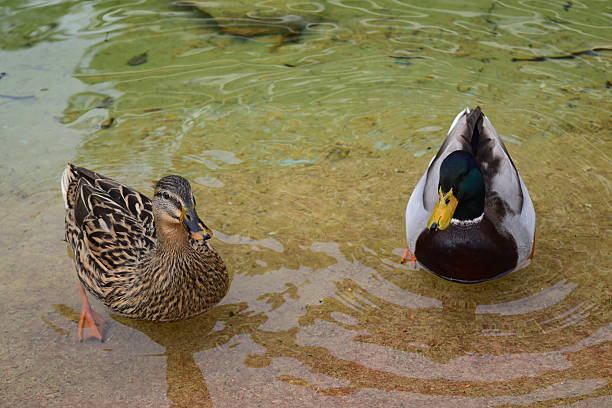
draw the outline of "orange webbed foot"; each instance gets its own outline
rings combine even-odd
[[[409,248],[410,247],[406,247],[403,253],[401,260],[401,264],[405,264],[407,260],[410,260],[413,268],[416,268],[416,262],[417,260],[415,256]]]
[[[83,333],[86,328],[90,330],[90,336],[103,341],[103,328],[105,320],[102,316],[93,310],[89,304],[84,290],[81,286],[80,289],[82,300],[82,309],[80,318],[77,329],[77,335],[80,341],[84,341],[84,337]]]

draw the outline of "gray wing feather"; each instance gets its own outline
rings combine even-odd
[[[485,185],[488,191],[485,206],[485,211],[489,217],[502,218],[507,214],[516,215],[521,213],[523,205],[523,194],[518,173],[501,139],[489,120],[483,115],[482,126],[477,158],[485,179]]]

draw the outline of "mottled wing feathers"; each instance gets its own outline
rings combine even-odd
[[[105,192],[98,189],[89,184],[86,180],[81,179],[78,183],[77,190],[77,199],[74,205],[74,218],[76,226],[82,229],[83,221],[90,215],[95,218],[104,216],[113,211],[118,212],[124,211],[124,208],[111,198]]]
[[[102,269],[103,274],[115,274],[126,268],[134,267],[145,253],[154,247],[155,232],[153,221],[151,200],[134,190],[92,171],[69,164],[62,177],[62,188],[68,210],[67,223],[67,238],[75,248],[79,244],[88,256],[81,261]]]
[[[82,225],[83,239],[88,249],[89,255],[96,261],[101,264],[109,271],[119,271],[125,268],[134,267],[146,252],[150,251],[154,246],[154,241],[148,237],[142,225],[132,217],[122,213],[111,207],[107,207],[108,202],[93,205],[93,212],[85,218]],[[97,200],[92,196],[93,201]]]
[[[144,225],[148,226],[152,226],[153,221],[152,208],[152,203],[150,199],[136,191],[114,181],[109,179],[100,179],[96,181],[95,187],[103,191],[129,214],[138,220]]]
[[[81,211],[90,211],[88,200],[89,195],[93,193],[97,195],[97,202],[107,200],[110,206],[117,208],[120,207],[124,210],[125,214],[130,215],[141,222],[149,232],[153,229],[152,201],[144,195],[116,181],[84,168],[79,167],[69,164],[62,179],[62,190],[66,190],[66,208],[73,208],[78,201],[80,201]],[[79,215],[81,220],[86,216],[81,212]],[[88,186],[86,192],[84,189]]]

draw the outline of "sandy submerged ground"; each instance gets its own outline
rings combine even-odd
[[[310,28],[298,42],[281,43],[271,37],[235,38],[201,25],[196,17],[154,1],[139,5],[96,7],[64,3],[57,11],[57,41],[48,42],[43,35],[33,47],[0,51],[8,75],[0,80],[3,95],[35,95],[35,99],[0,99],[1,162],[0,305],[0,405],[26,407],[105,406],[164,407],[380,406],[397,407],[597,407],[610,405],[607,358],[610,354],[609,264],[609,108],[604,104],[610,56],[601,54],[568,61],[510,63],[513,46],[527,54],[526,39],[542,53],[583,46],[601,35],[598,17],[579,10],[563,16],[582,29],[568,37],[557,31],[560,10],[473,7],[473,16],[461,14],[450,5],[420,9],[385,3],[377,10],[325,5],[318,18],[334,22]],[[58,179],[66,161],[86,166],[150,194],[152,181],[171,172],[192,180],[200,215],[216,232],[213,242],[234,274],[228,296],[211,311],[186,321],[159,324],[116,317],[94,301],[94,307],[107,318],[106,342],[76,341],[75,330],[80,305],[74,268],[63,241],[63,212]],[[530,191],[538,216],[536,256],[529,267],[496,281],[475,285],[456,285],[398,263],[404,243],[404,207],[412,189],[438,147],[454,115],[465,106],[480,104],[501,135]],[[147,50],[147,62],[133,66],[126,62]],[[27,8],[9,18],[31,24]],[[118,15],[121,27],[101,16]],[[110,117],[116,120],[105,130],[99,125]],[[419,59],[390,58],[406,54]]]
[[[14,277],[6,292],[14,294],[3,330],[7,400],[25,406],[68,406],[91,403],[95,406],[335,406],[370,405],[464,407],[549,404],[553,401],[578,402],[588,395],[594,403],[606,405],[607,369],[600,361],[609,351],[609,333],[604,305],[605,282],[596,265],[586,268],[593,259],[605,259],[603,245],[584,233],[582,241],[574,239],[571,249],[562,245],[568,235],[563,224],[542,222],[538,234],[538,256],[531,266],[499,281],[473,286],[456,285],[398,264],[400,249],[393,246],[398,240],[386,236],[401,234],[401,225],[373,224],[364,235],[358,226],[346,229],[355,240],[337,243],[340,225],[348,225],[347,219],[383,219],[389,208],[370,210],[368,204],[337,209],[330,220],[337,228],[305,224],[303,230],[264,234],[262,224],[249,236],[244,233],[257,212],[254,208],[218,231],[216,245],[234,273],[232,287],[224,302],[209,312],[187,321],[159,324],[110,316],[100,304],[96,308],[108,318],[106,343],[76,341],[75,333],[79,302],[71,259],[65,255],[61,222],[38,225],[41,218],[63,218],[59,201],[27,222],[19,221],[23,240],[15,240],[3,258]],[[269,194],[279,199],[266,208],[283,219],[268,224],[274,231],[299,215],[282,214],[277,208],[292,208],[291,201],[302,195],[307,203],[311,191],[335,186],[295,182],[315,178],[315,168],[306,167],[269,176],[270,187],[291,190],[293,194]],[[305,217],[324,221],[337,197],[364,196],[348,184],[360,171],[347,162],[330,164],[339,183],[334,194],[318,200],[321,204],[298,212]],[[381,165],[361,188],[378,197],[385,185],[376,181],[385,171]],[[231,204],[250,207],[247,190],[237,180],[227,183],[238,188]],[[35,213],[33,206],[24,198],[18,208]],[[399,191],[388,206],[400,207],[403,200]],[[57,192],[37,195],[57,202]],[[560,266],[558,258],[567,252],[574,254]],[[26,256],[32,248],[40,248],[38,257]],[[596,225],[586,217],[582,230]],[[207,205],[222,208],[225,198]],[[581,187],[582,172],[573,185]],[[10,258],[20,251],[20,259]]]

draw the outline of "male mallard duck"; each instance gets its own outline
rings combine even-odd
[[[534,248],[535,214],[531,198],[502,141],[486,116],[477,107],[473,110],[466,109],[457,115],[442,146],[413,191],[406,208],[406,226],[408,246],[404,255],[403,261],[410,255],[421,267],[445,279],[466,283],[474,283],[493,279],[524,267],[529,263]]]
[[[228,291],[229,277],[224,262],[207,241],[213,234],[200,219],[195,210],[195,200],[188,180],[176,175],[166,176],[159,180],[155,187],[153,200],[134,190],[90,170],[68,164],[62,175],[61,184],[66,210],[65,228],[67,241],[73,249],[83,305],[77,334],[81,340],[85,323],[91,327],[93,335],[102,341],[103,318],[90,308],[83,286],[112,310],[124,316],[145,320],[166,321],[188,318],[205,311],[220,301]]]

